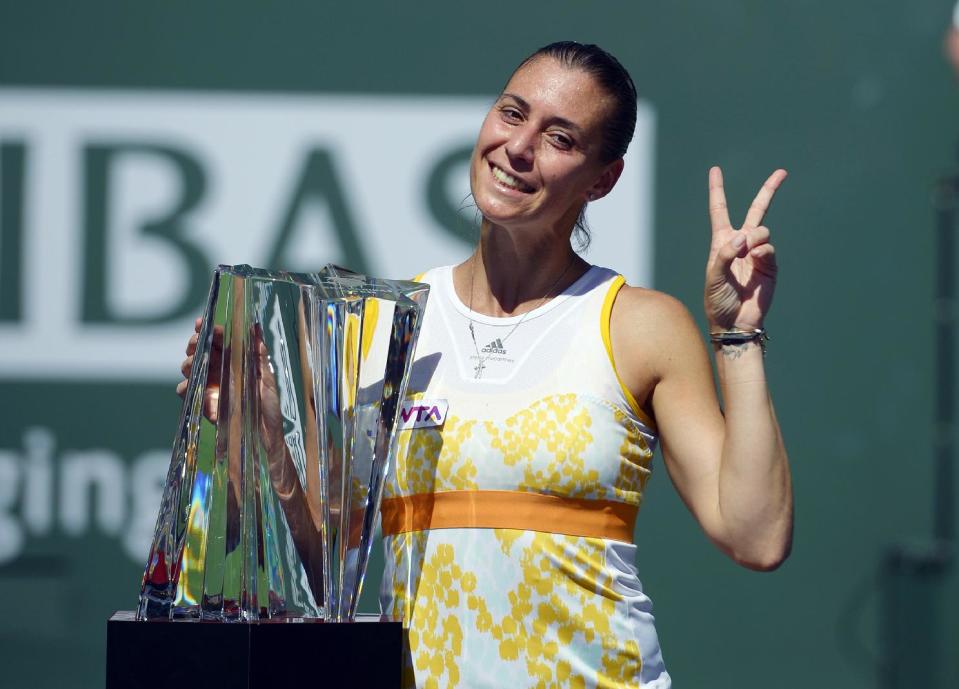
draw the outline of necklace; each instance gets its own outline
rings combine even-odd
[[[474,379],[480,379],[488,361],[493,353],[481,356],[475,334],[472,305],[474,281],[475,277],[475,257],[471,269],[470,294],[468,307],[470,314],[468,326],[478,361],[474,368]],[[523,323],[531,313],[544,305],[551,297],[555,289],[573,264],[574,255],[560,274],[534,308],[524,313],[517,323],[512,327],[506,335],[501,338],[500,342],[505,343],[509,338]]]

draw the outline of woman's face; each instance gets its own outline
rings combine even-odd
[[[570,229],[585,201],[604,195],[614,184],[622,167],[622,160],[604,164],[600,159],[603,125],[613,106],[612,98],[584,71],[566,67],[550,57],[541,57],[518,69],[484,120],[471,159],[471,189],[478,208],[487,220],[502,226]]]

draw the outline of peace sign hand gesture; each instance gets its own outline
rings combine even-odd
[[[710,330],[753,329],[762,327],[764,318],[770,307],[775,286],[777,269],[774,246],[769,243],[770,233],[761,223],[775,192],[787,175],[786,170],[778,169],[766,180],[750,206],[742,227],[738,230],[732,227],[728,213],[721,169],[713,166],[709,172],[709,211],[712,229],[712,237],[706,272],[704,303]]]

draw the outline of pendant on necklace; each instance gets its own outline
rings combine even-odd
[[[482,373],[485,368],[485,362],[481,360],[474,367],[474,373],[475,371],[474,379],[481,379]]]

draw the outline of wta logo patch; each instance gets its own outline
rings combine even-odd
[[[448,400],[435,400],[405,401],[401,407],[399,423],[400,428],[412,428],[435,427],[441,426],[445,421],[448,409]]]

